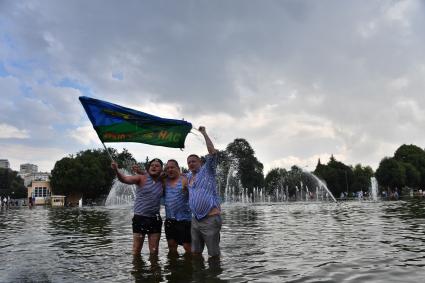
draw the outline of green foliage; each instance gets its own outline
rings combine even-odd
[[[19,174],[15,171],[9,170],[11,169],[0,168],[0,196],[5,197],[5,196],[9,196],[12,198],[26,198],[27,196],[27,189],[25,188],[23,179],[16,174]]]
[[[415,145],[406,145],[404,144],[398,148],[394,154],[394,159],[398,161],[403,163],[404,165],[409,164],[413,166],[419,174],[420,178],[419,183],[416,182],[417,174],[416,172],[412,172],[412,167],[408,166],[410,168],[406,168],[406,185],[414,187],[425,187],[425,151],[419,147]]]
[[[287,177],[288,173],[286,169],[280,168],[274,168],[268,172],[265,178],[265,189],[268,194],[270,194],[277,188],[281,188],[284,182]]]
[[[244,139],[238,138],[231,143],[227,146],[226,151],[228,159],[236,161],[238,168],[238,176],[241,182],[242,188],[248,188],[248,191],[251,193],[254,187],[263,187],[264,183],[263,165],[254,155],[254,151],[248,142]]]
[[[107,153],[104,149],[99,149],[95,150],[88,150],[82,151],[73,156],[66,157],[56,162],[55,166],[51,173],[51,183],[52,189],[55,194],[62,194],[68,196],[73,193],[82,194],[84,198],[96,199],[107,195],[111,187],[112,182],[115,176],[113,171],[110,166],[111,161]],[[114,149],[109,149],[112,155],[117,162],[122,167],[127,164],[136,163],[135,159],[132,156],[125,148],[120,154]]]
[[[357,191],[361,190],[364,192],[368,191],[371,185],[370,181],[373,176],[374,172],[370,166],[362,167],[361,164],[358,164],[354,167],[353,172],[353,179],[350,185],[350,191]]]
[[[276,192],[276,190],[282,191],[287,189],[290,198],[297,198],[297,192],[296,188],[307,188],[311,192],[316,190],[317,182],[313,176],[308,172],[303,171],[302,169],[296,166],[292,166],[290,171],[285,170],[287,169],[279,168],[275,168],[270,171],[267,175],[265,179],[265,186],[267,194],[274,195]],[[298,190],[298,195],[300,192]]]
[[[425,151],[416,145],[406,145],[404,144],[395,151],[393,159],[387,157],[382,160],[377,170],[376,175],[379,185],[390,189],[401,188],[405,186],[413,188],[425,187]]]
[[[354,174],[352,168],[337,160],[332,156],[326,166],[319,163],[318,164],[314,172],[314,174],[323,179],[326,183],[328,188],[334,196],[339,196],[343,192],[348,193],[353,192],[349,190],[355,188],[352,186],[354,179]],[[357,191],[360,189],[356,188],[354,189]]]
[[[217,180],[219,189],[221,193],[224,193],[227,182],[229,171],[230,166],[231,162],[229,158],[228,153],[225,151],[218,151],[218,157],[217,176]],[[233,183],[231,187],[236,187]]]
[[[401,188],[405,185],[406,179],[406,171],[405,167],[402,162],[397,161],[395,158],[384,158],[380,163],[375,175],[380,186],[387,187],[392,189],[397,188]]]
[[[258,187],[260,188],[264,186],[263,164],[259,162],[257,158],[254,155],[254,151],[247,141],[244,139],[236,139],[231,143],[230,143],[224,151],[218,151],[218,156],[217,179],[220,192],[223,193],[227,184],[238,192],[239,189],[244,188],[248,188],[248,192],[252,194],[253,188]],[[232,173],[236,173],[236,176],[229,177]]]
[[[418,188],[420,186],[421,178],[421,174],[417,168],[413,165],[409,163],[402,163],[405,169],[406,180],[405,183],[406,186],[414,188]]]

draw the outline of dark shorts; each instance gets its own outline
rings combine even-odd
[[[161,233],[162,224],[162,220],[160,216],[154,217],[148,217],[140,215],[134,215],[132,222],[133,233],[148,234]]]
[[[172,219],[166,219],[164,223],[165,227],[165,232],[167,241],[168,240],[174,240],[178,243],[177,244],[181,245],[184,243],[191,243],[191,221],[179,221]]]

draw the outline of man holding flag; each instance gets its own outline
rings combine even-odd
[[[186,137],[192,128],[192,124],[184,120],[166,119],[97,99],[81,96],[79,98],[100,140],[109,154],[104,142],[136,142],[160,146],[179,148],[183,148]],[[199,130],[205,139],[208,151],[206,162],[202,164],[200,157],[194,153],[188,156],[187,161],[190,172],[188,175],[189,203],[193,216],[191,226],[192,250],[193,254],[201,254],[206,244],[209,256],[217,258],[220,254],[219,244],[222,221],[220,215],[221,211],[216,181],[217,152],[206,132],[205,127],[200,127]],[[159,200],[162,194],[162,183],[157,181],[162,170],[162,162],[158,159],[154,159],[149,164],[147,175],[125,176],[120,173],[115,162],[112,163],[112,167],[115,171],[120,181],[129,184],[134,184],[138,186],[135,204],[135,216],[133,220],[134,243],[133,248],[133,254],[139,254],[146,234],[148,234],[150,253],[158,254],[158,245],[162,222],[159,215]]]
[[[192,253],[201,255],[206,244],[209,257],[220,257],[220,250],[219,246],[220,238],[220,232],[222,224],[222,220],[220,215],[221,211],[219,197],[217,190],[216,174],[217,160],[217,151],[206,132],[206,128],[202,126],[198,129],[204,137],[208,152],[205,163],[203,165],[199,156],[195,154],[188,155],[187,162],[190,173],[188,174],[189,204],[193,215],[191,227],[192,247]]]
[[[140,255],[145,237],[145,235],[148,235],[148,240],[149,250],[151,255],[157,255],[162,225],[162,220],[160,216],[160,201],[163,194],[163,184],[160,178],[162,171],[163,164],[161,160],[156,158],[149,162],[147,168],[147,174],[130,176],[122,174],[118,169],[118,165],[113,161],[111,165],[117,176],[120,181],[126,184],[136,184],[136,196],[134,206],[134,216],[132,220],[133,236],[133,255],[137,256]]]

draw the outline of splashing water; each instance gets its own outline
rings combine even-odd
[[[116,178],[113,182],[111,189],[105,202],[105,206],[128,206],[133,205],[135,198],[135,193],[136,187],[135,185],[131,185],[125,184],[121,182]],[[127,174],[126,170],[122,173]]]
[[[378,183],[375,177],[371,177],[371,181],[370,194],[372,200],[374,201],[378,201]]]
[[[290,196],[289,191],[288,184],[283,177],[279,182],[276,188],[269,192],[267,192],[265,188],[253,188],[250,193],[247,188],[243,188],[240,181],[237,177],[237,166],[232,163],[227,174],[226,183],[223,198],[224,202],[239,202],[243,203],[258,202],[279,202],[292,200],[301,201],[311,201],[309,200],[323,201],[331,199],[335,202],[337,202],[335,198],[326,185],[326,184],[315,175],[301,168],[300,172],[314,181],[313,189],[309,188],[306,184],[301,181],[294,188],[294,194]]]

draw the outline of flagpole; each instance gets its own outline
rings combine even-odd
[[[105,145],[103,141],[101,141],[101,142],[105,149],[107,153],[111,160],[111,161],[115,162],[115,161],[112,157],[109,151]]]

